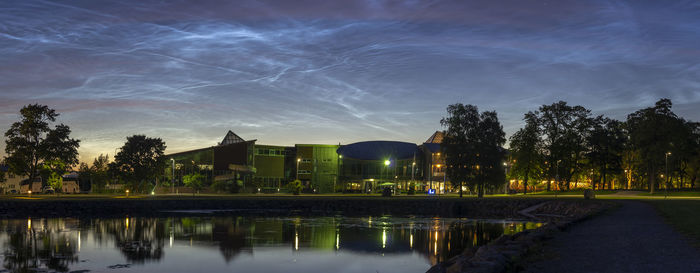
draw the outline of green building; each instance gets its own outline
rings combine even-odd
[[[252,182],[263,192],[278,192],[290,181],[294,179],[293,175],[294,149],[293,147],[266,145],[257,145],[256,143],[255,148],[254,158],[255,174]]]
[[[337,184],[339,158],[337,152],[339,145],[302,144],[301,144],[294,145],[296,149],[297,179],[301,180],[307,190],[314,192],[319,193],[331,193],[335,192]]]

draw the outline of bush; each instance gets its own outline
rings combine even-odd
[[[386,188],[383,188],[382,192],[382,196],[385,197],[391,197],[392,195],[392,189],[388,187],[384,187]]]
[[[595,199],[595,194],[593,190],[594,189],[585,189],[583,193],[585,199]]]
[[[295,195],[299,195],[301,193],[302,189],[302,184],[300,180],[294,180],[287,185],[288,190],[293,194]]]

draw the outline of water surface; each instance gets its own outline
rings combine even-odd
[[[10,272],[32,272],[39,270],[66,272],[280,272],[288,273],[305,272],[424,272],[433,265],[461,253],[465,248],[482,245],[502,235],[538,227],[540,223],[442,218],[368,217],[360,218],[338,217],[260,217],[244,216],[222,217],[196,216],[197,217],[76,219],[69,218],[39,219],[32,218],[0,221],[0,245],[2,249],[2,267]]]

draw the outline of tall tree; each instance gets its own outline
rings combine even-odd
[[[546,153],[546,158],[548,174],[547,190],[551,190],[550,182],[552,178],[556,180],[560,188],[565,185],[568,190],[570,186],[571,179],[581,172],[583,168],[583,160],[586,149],[585,144],[585,138],[591,123],[590,110],[580,106],[570,106],[565,101],[560,101],[550,105],[544,105],[540,107],[538,119],[544,138],[544,146]]]
[[[672,126],[678,118],[672,111],[672,102],[668,99],[661,99],[652,107],[641,109],[627,116],[627,125],[629,129],[630,136],[630,140],[635,149],[639,151],[640,159],[644,165],[650,191],[653,195],[657,181],[656,178],[659,174],[661,169],[664,165],[665,155],[671,151],[672,133]]]
[[[63,124],[59,124],[52,129],[49,123],[53,123],[59,115],[56,111],[44,105],[34,104],[23,107],[20,111],[21,120],[12,124],[9,130],[5,133],[6,141],[6,146],[5,150],[8,155],[6,162],[10,167],[10,171],[15,174],[28,176],[31,182],[37,176],[41,165],[44,161],[53,160],[59,160],[70,166],[74,165],[78,163],[77,155],[80,141],[75,139],[70,138],[70,131],[69,127]]]
[[[607,184],[607,179],[610,175],[622,173],[622,164],[623,154],[627,137],[621,122],[601,116],[598,116],[593,120],[590,132],[585,139],[588,147],[587,158],[591,167],[599,172],[603,189]],[[593,188],[596,189],[595,180],[593,180]]]
[[[459,182],[460,198],[463,194],[462,185],[465,181],[471,189],[477,188],[478,197],[483,197],[484,191],[487,186],[499,185],[505,181],[505,176],[502,163],[506,152],[502,147],[505,142],[505,134],[498,120],[496,112],[490,111],[479,113],[478,108],[472,105],[454,104],[447,107],[448,116],[441,119],[441,125],[446,127],[445,136],[442,143],[442,147],[447,167],[447,173],[450,178]]]
[[[166,147],[164,142],[159,138],[149,138],[144,135],[135,135],[127,137],[127,141],[118,153],[114,156],[114,162],[110,163],[110,170],[119,178],[126,183],[127,187],[133,190],[143,190],[146,183],[153,182],[159,174],[163,173],[166,163],[164,152]]]
[[[514,161],[510,172],[510,176],[523,180],[524,190],[524,194],[527,194],[528,183],[530,179],[537,179],[541,178],[541,171],[543,160],[540,132],[536,113],[530,112],[525,115],[524,119],[526,122],[525,127],[520,129],[510,137],[510,144],[511,156]]]

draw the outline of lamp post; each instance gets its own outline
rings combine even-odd
[[[664,198],[666,199],[668,195],[668,182],[669,178],[668,169],[668,158],[671,154],[671,152],[667,152],[665,155],[665,175],[666,177],[664,181],[665,181],[665,194]]]
[[[509,166],[507,162],[505,162],[503,163],[505,174],[505,179],[504,190],[504,194],[508,194],[508,175],[508,168]]]
[[[174,158],[171,158],[172,168],[172,175],[171,190],[171,194],[175,193],[174,192],[175,176],[175,162]]]
[[[297,158],[296,167],[296,180],[300,180],[298,179],[299,171],[299,164],[301,160],[301,158]]]

